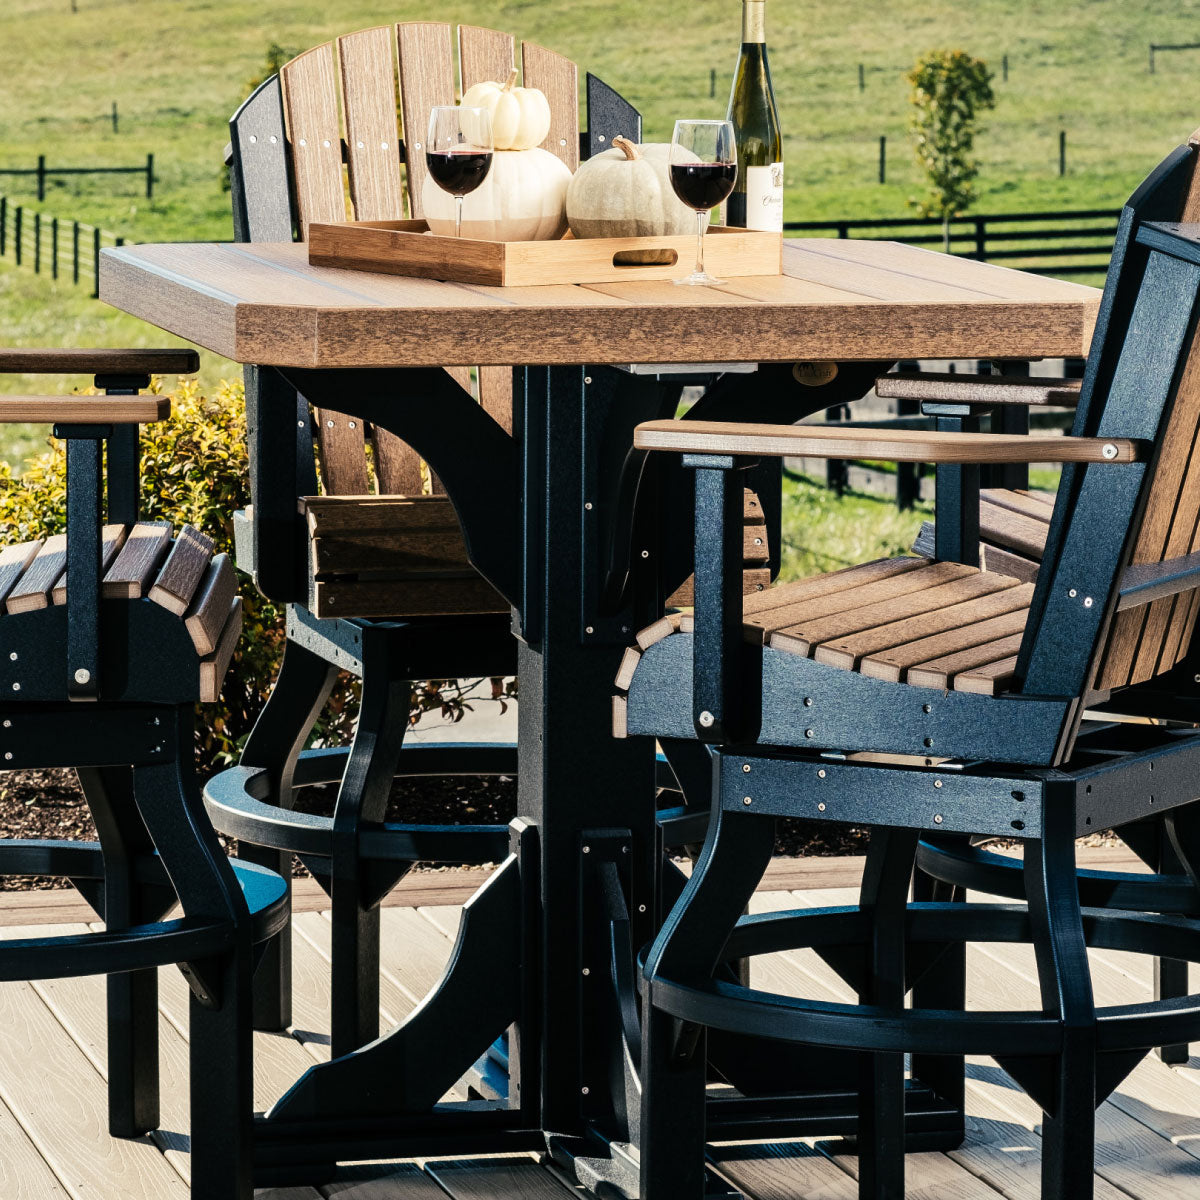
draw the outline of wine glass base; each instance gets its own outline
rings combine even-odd
[[[726,282],[705,272],[694,272],[685,277],[672,280],[675,285],[712,286],[719,286]]]

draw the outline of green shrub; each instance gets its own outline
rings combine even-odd
[[[210,399],[200,395],[196,381],[181,381],[173,396],[172,414],[167,420],[141,427],[141,514],[144,520],[169,520],[176,529],[187,522],[208,535],[220,551],[233,555],[233,513],[250,503],[243,386],[240,382],[223,381]],[[244,620],[242,634],[218,702],[200,709],[197,738],[202,769],[207,772],[235,760],[266,698],[277,670],[285,639],[283,609],[260,596],[249,576],[240,576]],[[0,542],[20,542],[60,532],[65,528],[65,448],[63,442],[47,438],[48,449],[18,472],[0,460]],[[410,707],[414,719],[423,712],[438,711],[448,720],[458,720],[481,696],[453,681],[426,681],[414,685]],[[347,675],[332,697],[314,731],[312,741],[327,745],[340,744],[350,736],[358,709],[359,683]],[[485,700],[503,703],[516,695],[516,681],[493,680]]]

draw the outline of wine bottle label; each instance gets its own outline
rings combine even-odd
[[[751,230],[774,232],[783,232],[783,163],[775,163],[768,166],[751,166],[746,168],[746,181],[744,227]]]

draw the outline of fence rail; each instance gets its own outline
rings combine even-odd
[[[42,202],[45,198],[45,189],[46,179],[50,176],[64,175],[117,174],[132,174],[143,175],[145,179],[145,194],[147,199],[153,199],[154,171],[154,154],[147,154],[145,166],[115,167],[46,167],[46,155],[39,153],[36,168],[0,168],[0,175],[19,176],[36,176],[37,199]]]
[[[1004,261],[1034,273],[1058,276],[1102,273],[1106,272],[1120,212],[1117,208],[1011,214],[982,214],[953,219],[949,228],[949,252],[980,261]],[[914,245],[943,246],[943,223],[935,218],[899,218],[895,219],[838,220],[785,223],[785,232],[861,238],[865,240],[901,240]]]
[[[123,237],[83,222],[62,219],[12,203],[7,197],[0,197],[0,259],[9,259],[19,266],[31,266],[36,273],[47,272],[56,280],[69,274],[73,285],[90,284],[92,297],[98,297],[100,250],[102,246],[119,246],[125,244]]]

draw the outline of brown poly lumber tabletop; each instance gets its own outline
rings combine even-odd
[[[296,367],[431,366],[468,359],[486,365],[972,358],[1027,359],[1086,355],[1101,293],[1092,288],[891,242],[832,239],[788,239],[783,248],[784,275],[732,278],[720,287],[676,287],[669,281],[493,288],[310,266],[305,244],[165,244],[113,248],[102,253],[100,296],[109,303],[237,362]]]

